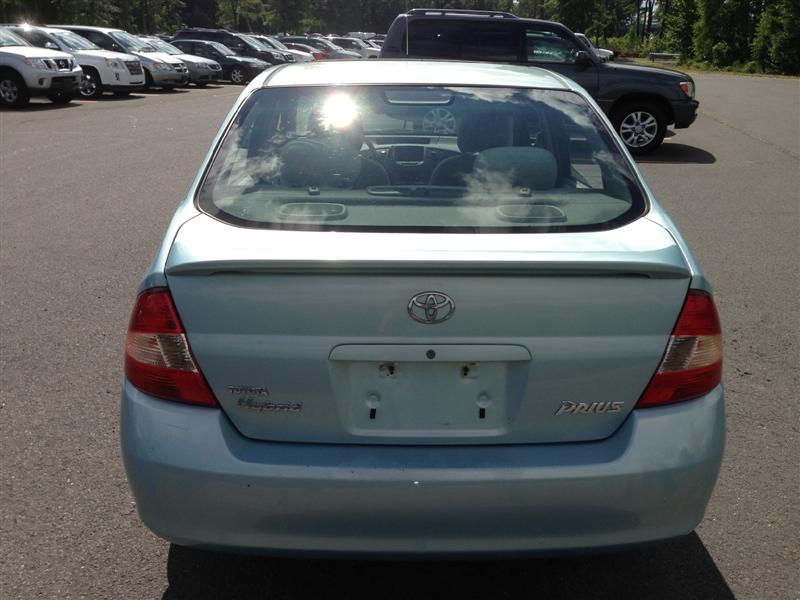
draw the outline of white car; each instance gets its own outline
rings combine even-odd
[[[332,43],[344,49],[357,53],[363,58],[378,58],[380,53],[379,49],[375,48],[368,44],[363,40],[358,38],[342,37],[334,37],[333,36],[326,38]]]
[[[71,55],[62,52],[34,47],[5,27],[0,27],[0,106],[18,108],[27,105],[31,96],[45,96],[55,103],[69,103],[77,91],[82,77],[82,71]]]
[[[15,33],[35,46],[52,49],[57,49],[73,55],[83,71],[83,76],[79,90],[81,97],[89,99],[99,98],[105,91],[111,91],[116,95],[123,96],[143,88],[145,81],[141,63],[136,56],[102,49],[88,40],[72,32],[55,28],[24,25],[12,28]]]
[[[575,33],[576,37],[588,47],[598,58],[605,62],[614,60],[614,52],[610,50],[597,47],[593,43],[584,33]]]

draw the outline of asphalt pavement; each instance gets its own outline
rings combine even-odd
[[[795,79],[696,74],[701,109],[693,127],[675,131],[658,151],[639,162],[647,180],[683,233],[713,283],[725,332],[725,380],[728,404],[728,439],[722,471],[705,519],[694,534],[669,544],[626,553],[582,557],[470,562],[366,562],[275,559],[210,553],[170,546],[140,524],[120,460],[118,417],[124,335],[138,280],[152,257],[177,203],[185,193],[216,130],[241,88],[222,86],[55,106],[39,100],[25,110],[0,113],[0,598],[132,598],[136,599],[297,598],[604,598],[625,599],[800,598],[800,465],[798,266],[800,262],[800,83]]]

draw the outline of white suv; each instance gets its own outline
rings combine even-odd
[[[78,88],[83,72],[71,55],[49,49],[35,48],[5,27],[0,27],[0,107],[24,107],[29,101],[30,97],[36,95],[48,97],[53,103],[66,103],[71,101]]]
[[[116,95],[123,96],[143,88],[145,80],[141,63],[137,57],[129,54],[104,50],[83,37],[70,31],[54,28],[24,25],[17,27],[13,27],[12,31],[35,46],[63,51],[73,55],[84,72],[79,91],[82,97],[90,99],[98,98],[105,91],[112,91]]]

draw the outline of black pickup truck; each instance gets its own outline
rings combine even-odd
[[[523,64],[552,70],[571,78],[586,89],[608,115],[630,152],[638,155],[654,150],[662,143],[667,127],[686,128],[694,122],[699,103],[694,99],[695,85],[691,77],[679,72],[633,65],[603,62],[585,47],[567,27],[555,22],[520,18],[507,12],[440,9],[413,9],[397,17],[390,28],[380,54],[381,58],[428,58]]]

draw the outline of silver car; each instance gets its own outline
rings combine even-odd
[[[157,51],[172,56],[186,64],[188,69],[189,81],[200,87],[207,85],[209,83],[220,81],[222,77],[222,67],[218,62],[211,59],[186,53],[177,47],[154,36],[139,36],[142,41],[151,46]]]
[[[126,343],[121,419],[122,455],[141,519],[155,533],[177,544],[272,553],[415,556],[591,551],[664,540],[689,533],[700,522],[717,477],[725,443],[721,329],[710,286],[677,229],[653,196],[608,120],[584,89],[556,72],[504,64],[364,60],[277,66],[251,81],[227,117],[139,288]]]

